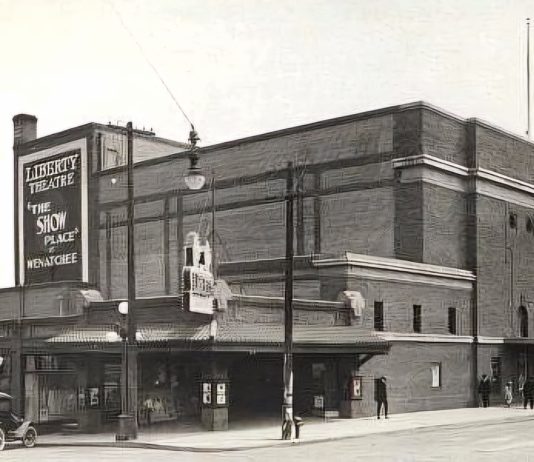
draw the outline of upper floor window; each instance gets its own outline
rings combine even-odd
[[[528,314],[527,310],[524,306],[520,306],[519,309],[519,324],[520,330],[519,328],[519,333],[521,337],[528,337]]]
[[[101,166],[102,170],[105,170],[126,165],[127,159],[127,141],[126,136],[119,134],[108,134],[102,135],[101,142]]]
[[[422,310],[421,305],[413,305],[413,331],[416,333],[421,333],[422,327]]]
[[[456,308],[452,307],[448,307],[448,330],[450,334],[455,335],[457,334],[457,313]]]
[[[384,315],[383,302],[379,302],[375,301],[374,304],[374,329],[378,331],[383,331],[384,329]]]

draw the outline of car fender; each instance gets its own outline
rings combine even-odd
[[[31,424],[31,422],[29,421],[24,421],[15,431],[11,432],[11,434],[12,436],[18,438],[22,438]]]

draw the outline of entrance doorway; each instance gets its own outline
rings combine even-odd
[[[278,418],[281,414],[283,398],[283,363],[281,355],[251,355],[237,359],[230,368],[230,405],[229,409],[231,422],[238,420],[256,418]]]

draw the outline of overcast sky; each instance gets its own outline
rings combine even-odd
[[[533,0],[398,0],[0,0],[0,147],[0,190],[4,220],[0,232],[0,287],[13,285],[12,168],[12,115],[23,112],[38,116],[38,137],[92,121],[124,124],[131,119],[138,128],[153,128],[159,136],[186,141],[189,126],[122,23],[131,31],[198,129],[204,145],[314,121],[423,99],[464,117],[479,117],[522,135],[526,128],[526,44],[525,17],[534,16]]]

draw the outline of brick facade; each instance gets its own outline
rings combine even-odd
[[[533,254],[534,229],[527,229],[527,220],[534,215],[534,145],[475,119],[463,120],[422,102],[312,124],[202,148],[199,159],[209,182],[215,180],[216,252],[219,272],[236,294],[272,297],[283,297],[284,283],[286,169],[288,161],[294,162],[298,192],[295,202],[295,246],[297,257],[294,292],[297,299],[337,301],[343,291],[359,291],[366,303],[358,324],[369,331],[374,329],[374,302],[384,304],[384,335],[392,333],[390,354],[372,358],[361,367],[366,389],[380,373],[391,377],[392,410],[396,412],[462,406],[472,404],[475,379],[488,369],[492,357],[503,357],[503,376],[517,379],[516,354],[520,347],[505,344],[519,339],[519,306],[528,312],[529,338],[534,331]],[[186,191],[183,177],[190,163],[184,145],[139,132],[134,139],[135,235],[137,297],[155,300],[179,295],[184,238],[190,230],[211,237],[211,196],[206,188],[198,192]],[[17,157],[74,140],[87,138],[90,169],[88,186],[91,199],[89,211],[89,287],[97,289],[106,301],[127,297],[126,171],[123,165],[103,171],[100,153],[107,136],[124,137],[124,128],[90,124],[16,146]],[[27,288],[25,316],[47,318],[60,313],[57,288]],[[328,325],[353,322],[320,311],[304,310],[296,322]],[[281,316],[244,306],[232,315],[249,323],[268,318],[276,324]],[[0,318],[16,317],[16,294],[8,291],[0,296]],[[443,384],[437,389],[428,386],[430,364],[441,364]],[[422,306],[421,334],[413,332],[413,305]],[[456,308],[456,333],[449,333],[449,308]],[[360,411],[370,415],[374,404],[367,394]],[[510,213],[517,215],[517,227],[510,228]],[[34,292],[45,299],[38,304]]]

